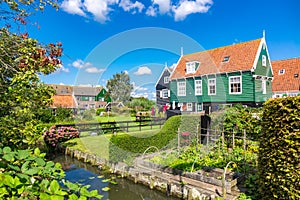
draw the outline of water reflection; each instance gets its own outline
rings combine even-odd
[[[63,155],[55,157],[54,162],[60,162],[66,172],[66,179],[70,181],[85,184],[91,185],[90,189],[97,189],[100,194],[104,196],[103,200],[166,200],[177,200],[177,198],[171,197],[167,197],[166,194],[153,190],[151,190],[147,187],[142,185],[133,183],[133,182],[126,179],[121,179],[117,178],[113,175],[105,174],[97,168],[85,163],[79,161],[68,156]],[[108,187],[111,189],[107,191],[103,191],[102,189]],[[111,184],[116,182],[118,184]]]

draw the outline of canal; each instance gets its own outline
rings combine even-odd
[[[118,177],[116,175],[105,173],[96,167],[90,165],[77,160],[68,156],[60,155],[55,158],[53,162],[59,162],[61,163],[66,174],[66,179],[70,181],[79,183],[89,185],[91,190],[97,189],[102,196],[105,196],[101,199],[106,200],[179,200],[174,197],[169,197],[165,194],[156,190],[152,190],[145,186],[138,184],[136,184],[132,181]]]

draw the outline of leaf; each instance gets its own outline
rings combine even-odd
[[[46,162],[42,159],[43,158],[37,157],[35,160],[38,166],[43,166],[41,167],[45,166]]]
[[[18,166],[14,165],[12,165],[8,164],[9,167],[15,171],[20,171],[20,168]]]
[[[96,178],[94,177],[89,177],[90,180],[91,178],[91,180]]]
[[[23,164],[21,168],[21,170],[24,174],[25,171],[27,171],[29,163],[29,161],[27,161],[24,163]]]
[[[50,190],[52,194],[56,194],[56,191],[57,193],[60,187],[57,181],[55,180],[53,180],[50,184]]]
[[[3,149],[3,153],[6,154],[11,152],[11,148],[9,147],[4,147]]]
[[[50,195],[49,195],[46,193],[40,193],[39,197],[40,199],[41,200],[49,200],[51,198]]]
[[[64,197],[63,196],[55,195],[51,195],[51,196],[50,200],[64,200]]]
[[[18,159],[22,160],[28,158],[30,154],[28,150],[19,150],[17,156]]]
[[[102,182],[105,182],[103,183],[108,182],[111,180],[109,179],[103,179]]]
[[[3,160],[4,159],[8,161],[14,161],[14,157],[13,154],[6,154],[3,156]]]
[[[24,172],[26,174],[31,176],[36,174],[40,171],[39,170],[38,168],[32,168]]]
[[[99,175],[99,176],[96,177],[99,178],[100,178],[100,179],[104,177],[103,175]]]
[[[39,156],[40,154],[40,149],[39,148],[35,148],[34,150],[34,154],[35,156]]]
[[[109,187],[106,187],[102,188],[102,191],[109,191],[111,189]]]
[[[77,195],[73,194],[72,194],[68,196],[68,200],[78,200],[78,199]]]

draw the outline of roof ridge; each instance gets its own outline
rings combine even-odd
[[[300,59],[300,55],[299,57],[294,57],[285,59],[275,60],[274,60],[270,62],[275,62],[284,61],[296,59]]]
[[[260,40],[263,38],[259,38],[257,39],[251,40],[239,43],[237,43],[229,45],[218,47],[215,48],[202,51],[189,54],[184,55],[183,57],[188,56],[190,56],[201,53],[204,53],[217,50],[220,49],[226,48],[234,46],[241,45],[248,43],[254,42],[255,41]]]

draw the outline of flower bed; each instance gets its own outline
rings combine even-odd
[[[75,128],[71,126],[60,126],[58,127],[54,125],[55,126],[49,127],[51,128],[44,133],[44,140],[46,143],[47,144],[54,147],[57,146],[58,143],[67,141],[68,140],[75,138],[79,138],[79,131]]]

